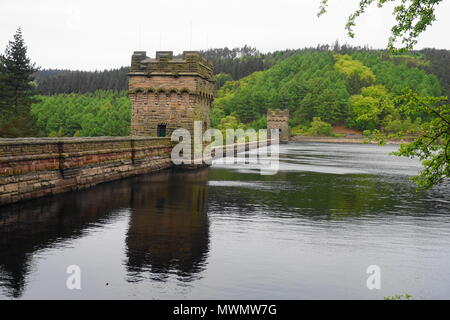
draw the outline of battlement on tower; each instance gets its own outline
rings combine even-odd
[[[183,128],[193,132],[194,121],[201,121],[205,131],[210,127],[210,111],[214,89],[213,66],[197,52],[185,51],[181,57],[174,57],[172,51],[157,51],[155,59],[148,58],[145,51],[135,51],[132,56],[128,84],[128,92],[132,105],[131,134],[135,136],[156,136],[161,137],[170,136],[173,131],[179,128]]]
[[[284,110],[278,109],[268,109],[267,114],[268,119],[269,117],[274,121],[285,121],[289,119],[289,110],[285,109]]]
[[[276,109],[268,109],[267,114],[267,127],[270,134],[270,130],[277,129],[279,133],[280,142],[284,143],[288,142],[290,138],[289,121],[289,110],[285,109],[286,110]]]
[[[184,51],[181,57],[174,57],[172,51],[157,51],[155,59],[147,57],[145,51],[135,51],[132,56],[130,74],[162,75],[166,74],[171,75],[196,75],[213,82],[213,65],[197,52],[195,51]]]

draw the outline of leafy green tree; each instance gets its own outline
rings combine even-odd
[[[220,124],[216,127],[221,131],[224,141],[223,143],[226,144],[227,140],[226,131],[228,129],[234,129],[232,130],[241,129],[246,129],[246,126],[242,123],[240,121],[238,117],[234,114],[225,117],[220,120]]]
[[[92,93],[80,94],[63,94],[48,96],[40,96],[40,102],[36,103],[32,105],[32,113],[36,117],[38,126],[46,135],[61,136],[126,136],[130,134],[131,109],[131,104],[125,91],[102,91],[100,90]]]
[[[254,123],[271,108],[280,109],[289,109],[291,114],[295,114],[295,120],[310,122],[314,116],[320,116],[324,121],[335,122],[345,119],[348,109],[348,92],[345,76],[334,68],[334,60],[332,54],[328,52],[310,52],[306,51],[285,59],[266,71],[256,72],[238,81],[228,81],[217,93],[217,97],[213,104],[213,116],[223,112],[222,116],[231,115],[234,111],[244,123]],[[214,123],[218,123],[215,119]]]
[[[424,167],[419,176],[414,179],[421,188],[429,188],[449,178],[449,168],[450,158],[448,154],[449,148],[450,118],[450,106],[441,102],[448,101],[448,97],[422,97],[408,88],[396,99],[404,113],[411,115],[426,114],[431,120],[421,125],[422,134],[411,143],[402,145],[396,154],[402,156],[417,157],[422,160]],[[380,7],[389,2],[398,2],[393,11],[397,22],[391,30],[391,34],[388,44],[389,51],[396,51],[395,42],[400,38],[403,46],[399,51],[410,50],[417,43],[417,39],[435,19],[435,7],[443,0],[360,0],[359,7],[349,18],[346,26],[349,36],[354,37],[353,29],[356,18],[363,14],[369,5],[376,3]],[[318,16],[326,12],[328,0],[322,0]],[[428,85],[422,81],[420,86]]]
[[[266,115],[261,115],[260,117],[247,125],[248,128],[252,128],[256,130],[262,129],[266,129],[267,127],[267,120]]]
[[[375,84],[379,84],[383,85],[393,94],[399,95],[406,89],[410,89],[424,96],[437,96],[441,95],[441,87],[439,81],[436,76],[428,73],[424,70],[410,64],[403,59],[398,59],[398,56],[387,55],[386,53],[380,52],[356,52],[352,54],[352,58],[360,61],[372,71],[375,76]],[[418,60],[412,58],[408,60]]]
[[[27,50],[22,35],[21,29],[19,27],[14,36],[14,40],[9,42],[4,54],[0,56],[0,136],[5,137],[31,136],[37,134],[33,118],[30,113],[31,104],[36,101],[34,94],[35,85],[33,82],[33,75],[37,70],[35,64],[31,62],[27,55]]]
[[[217,90],[221,88],[227,81],[231,81],[232,80],[232,76],[230,74],[224,73],[219,73],[214,76],[215,80],[214,87],[215,90]]]
[[[240,122],[239,118],[235,115],[230,115],[221,119],[220,123],[217,128],[217,129],[221,130],[232,129],[245,129],[245,125],[244,124]],[[222,132],[225,133],[225,131]]]
[[[314,117],[319,117],[323,121],[333,124],[346,123],[349,127],[361,130],[380,130],[387,133],[404,134],[413,133],[421,123],[430,120],[430,114],[419,113],[412,115],[406,115],[393,105],[392,96],[401,92],[406,88],[410,88],[422,95],[438,95],[441,91],[437,78],[416,67],[417,63],[405,62],[399,59],[394,60],[377,52],[357,52],[350,55],[333,54],[329,52],[306,51],[294,55],[278,63],[270,69],[255,73],[238,81],[228,81],[217,93],[217,97],[213,104],[212,123],[215,128],[220,123],[220,119],[234,113],[246,124],[259,128],[259,119],[266,114],[268,108],[289,109],[291,117],[289,124],[304,133],[303,127],[309,127]],[[409,60],[415,60],[415,56],[404,55]],[[349,91],[358,93],[351,96]]]
[[[310,123],[310,127],[307,132],[308,135],[319,136],[330,136],[332,133],[332,128],[331,124],[328,123],[321,120],[320,117],[314,117],[312,122]]]
[[[395,113],[395,109],[391,99],[385,87],[380,85],[363,88],[360,94],[351,96],[349,102],[350,102],[351,116],[348,120],[347,123],[349,127],[361,130],[373,130],[380,127],[385,117]]]
[[[403,95],[399,96],[395,99],[395,103],[401,106],[404,112],[412,114],[418,111],[426,110],[429,114],[434,116],[432,120],[421,125],[421,133],[413,142],[401,145],[399,151],[394,153],[399,156],[412,157],[416,157],[421,160],[424,168],[419,175],[413,178],[420,188],[429,188],[444,181],[446,179],[450,178],[450,105],[441,102],[447,102],[447,97],[422,97],[408,89]]]
[[[415,119],[414,121],[409,117],[405,119],[392,118],[389,116],[385,117],[384,130],[387,134],[396,134],[400,136],[411,135],[415,135],[420,133],[420,127],[422,122],[420,117]]]
[[[213,128],[217,128],[218,124],[219,124],[221,119],[225,117],[225,113],[221,105],[215,104],[217,105],[213,105],[211,113],[211,125]]]
[[[375,4],[379,7],[383,7],[387,3],[397,3],[393,10],[393,14],[397,23],[392,28],[388,43],[388,49],[395,49],[395,43],[401,38],[402,47],[399,49],[403,51],[412,49],[417,42],[418,37],[435,21],[435,7],[444,0],[360,0],[358,9],[351,14],[348,19],[345,27],[349,36],[352,38],[354,37],[354,28],[356,23],[356,19],[362,15],[370,5]],[[323,15],[327,10],[329,0],[321,0],[318,16]]]
[[[348,55],[343,55],[335,54],[334,57],[336,61],[335,68],[346,76],[348,82],[350,94],[354,94],[359,93],[362,87],[370,86],[375,80],[375,76],[371,69],[366,66],[360,61],[352,59],[352,57]]]

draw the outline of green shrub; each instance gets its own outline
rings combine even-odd
[[[310,127],[307,132],[308,135],[319,136],[331,136],[332,134],[332,128],[331,124],[328,123],[323,121],[318,117],[314,117],[312,122],[310,123]]]
[[[409,118],[403,120],[401,119],[394,119],[390,121],[389,121],[385,124],[384,131],[388,133],[412,134],[417,133],[417,131],[420,126],[420,118],[419,118],[414,122]]]

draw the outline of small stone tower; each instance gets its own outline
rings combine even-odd
[[[280,143],[287,143],[290,137],[289,124],[288,125],[289,119],[289,110],[285,109],[286,110],[274,109],[268,109],[267,114],[267,127],[269,135],[271,129],[279,129],[279,135]]]
[[[155,60],[147,57],[145,51],[136,51],[132,56],[131,67],[129,75],[128,92],[132,105],[131,134],[137,136],[149,136],[170,137],[172,132],[178,128],[184,128],[193,133],[194,120],[202,121],[203,131],[210,127],[210,109],[213,98],[213,66],[195,51],[184,51],[181,58],[174,58],[172,51],[157,51]]]

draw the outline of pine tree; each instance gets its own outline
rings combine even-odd
[[[33,74],[38,70],[35,65],[27,56],[27,49],[23,39],[21,30],[19,27],[14,36],[14,40],[9,42],[4,54],[0,56],[0,137],[10,137],[31,136],[36,134],[35,124],[30,112],[31,104],[37,100],[33,97],[35,88]]]

